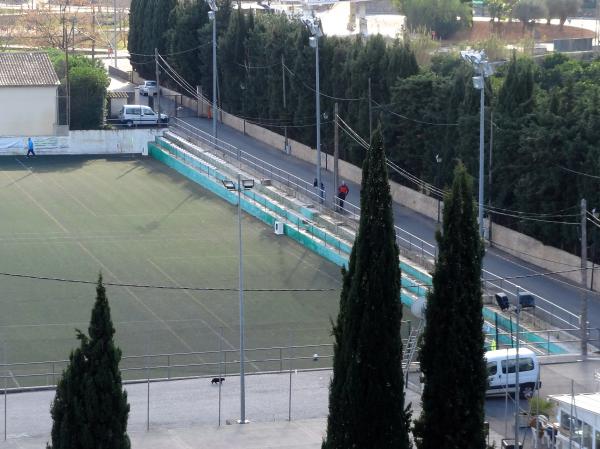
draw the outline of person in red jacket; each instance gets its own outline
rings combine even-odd
[[[342,184],[339,186],[338,191],[339,205],[341,209],[344,209],[344,202],[349,192],[349,188],[345,182],[346,181],[342,181]]]

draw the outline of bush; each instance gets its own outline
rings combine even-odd
[[[403,3],[403,11],[406,16],[409,29],[425,28],[436,32],[437,37],[447,38],[459,30],[470,26],[472,21],[472,12],[467,3],[463,3],[459,0],[405,0]]]

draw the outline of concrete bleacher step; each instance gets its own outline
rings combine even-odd
[[[262,208],[290,227],[310,240],[318,241],[321,245],[347,259],[350,253],[355,237],[355,231],[341,224],[332,216],[318,213],[295,198],[290,198],[273,185],[259,183],[245,195],[245,199],[251,199],[258,207]],[[213,173],[209,170],[205,173],[209,176],[234,178],[240,170],[229,164],[224,160],[172,133],[165,133],[164,137],[156,139],[158,145],[166,151],[171,153],[178,152],[187,156],[180,158],[185,163],[196,160],[211,168]],[[402,290],[403,298],[424,297],[430,280],[429,274],[423,269],[416,267],[405,258],[400,257],[400,263],[402,271]],[[205,172],[204,167],[196,167],[201,172]]]
[[[349,254],[352,243],[347,241],[331,232],[306,216],[315,217],[304,212],[302,203],[294,199],[288,199],[278,191],[274,186],[255,184],[255,188],[245,196],[251,198],[259,205],[277,215],[279,220],[301,232],[321,241],[329,248],[341,253]],[[188,153],[193,157],[198,158],[208,165],[212,162],[216,172],[229,177],[237,176],[238,169],[230,166],[226,162],[177,136],[165,132],[166,136],[155,139],[159,145],[168,151],[175,149],[184,153]],[[268,203],[261,200],[260,194],[268,198]]]

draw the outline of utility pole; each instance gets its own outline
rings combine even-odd
[[[287,110],[286,103],[286,93],[285,62],[283,52],[281,56],[282,71],[282,75],[283,99],[283,106],[285,112]],[[284,149],[286,154],[288,154],[288,142],[287,125],[285,125],[284,128]],[[287,113],[286,115],[286,120],[287,118]]]
[[[581,276],[582,290],[581,288],[582,304],[580,321],[581,335],[581,356],[585,358],[587,355],[587,328],[588,314],[587,281],[587,201],[584,199],[581,200]]]
[[[160,107],[160,80],[159,76],[160,72],[159,69],[158,54],[158,50],[159,49],[155,48],[155,70],[156,84],[157,100],[156,105],[157,113],[159,118],[158,120],[160,124],[160,112],[161,114]]]
[[[95,25],[96,19],[95,2],[91,2],[92,12],[92,24],[91,22],[92,30],[92,60],[95,60],[95,37],[96,33],[95,30],[96,29]]]
[[[339,107],[337,101],[334,106],[334,166],[333,170],[334,178],[333,182],[334,184],[334,192],[335,192],[340,183],[339,182],[339,169],[338,165],[339,157],[339,136],[338,119]]]
[[[488,237],[490,248],[493,245],[492,240],[492,220],[493,216],[491,207],[492,205],[491,197],[492,187],[492,166],[493,144],[493,128],[494,124],[493,119],[493,109],[490,112],[490,132],[489,155],[489,166],[488,171],[489,175],[488,180],[488,204],[489,208],[488,217]]]
[[[114,49],[113,47],[114,55],[114,65],[116,69],[118,67],[117,58],[117,15],[116,0],[113,0],[113,10],[114,32]]]
[[[369,115],[369,143],[371,143],[372,137],[372,105],[371,84],[371,77],[369,77],[368,80],[368,95],[369,109],[368,107]]]

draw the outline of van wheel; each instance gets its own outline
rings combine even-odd
[[[530,384],[525,384],[520,387],[520,398],[525,399],[530,399],[533,395],[534,390],[532,385]]]
[[[126,123],[129,128],[133,127],[133,121],[129,120],[130,121],[126,121],[128,122]]]

